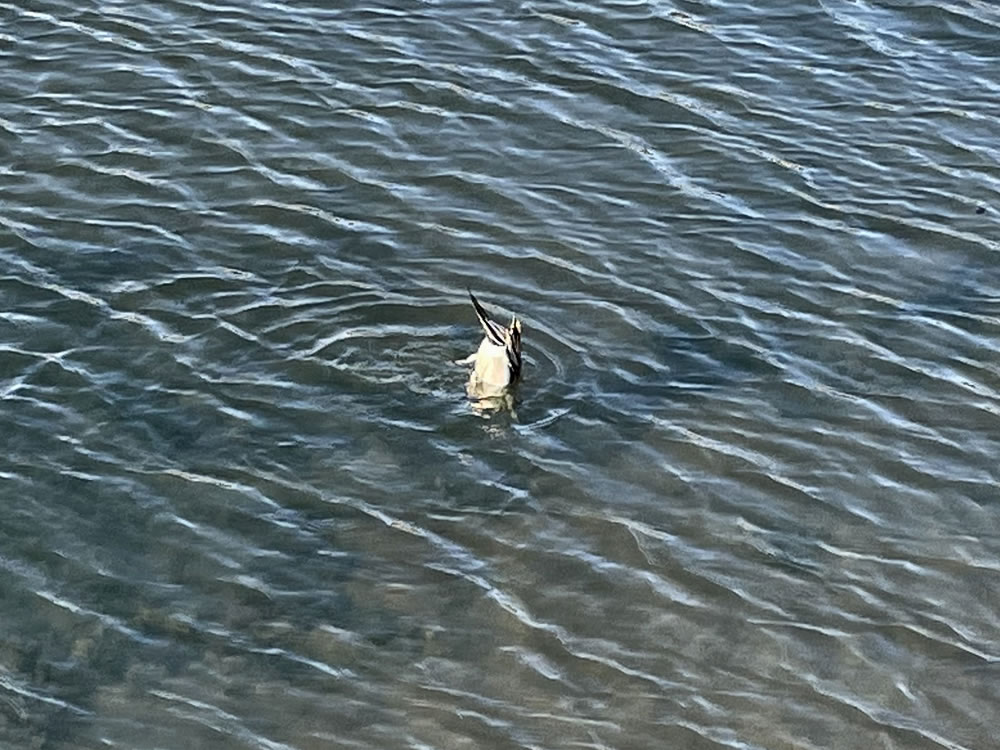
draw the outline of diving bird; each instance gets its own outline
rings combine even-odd
[[[461,362],[474,365],[470,376],[467,391],[472,398],[486,398],[500,395],[519,378],[522,368],[521,341],[522,325],[516,316],[512,316],[510,324],[506,327],[492,320],[488,314],[470,290],[469,295],[480,323],[484,329],[485,335],[477,351]]]

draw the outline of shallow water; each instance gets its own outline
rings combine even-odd
[[[999,10],[976,0],[934,6],[840,0],[770,4],[707,1],[667,3],[400,3],[343,10],[316,4],[232,6],[195,2],[0,5],[0,187],[0,382],[6,446],[0,470],[0,745],[15,748],[949,748],[996,748],[1000,520],[996,466],[1000,448],[1000,274],[997,270]],[[480,343],[467,286],[493,311],[523,318],[526,370],[512,409],[481,413],[466,400],[465,370],[452,364]]]

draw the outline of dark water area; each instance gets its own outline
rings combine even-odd
[[[1000,9],[976,0],[936,4],[839,0],[764,3],[422,2],[377,5],[0,2],[0,563],[0,747],[42,750],[200,748],[658,748],[980,750],[999,746],[995,718],[1000,700],[1000,364],[1000,147]],[[516,313],[524,323],[525,374],[510,405],[482,411],[465,396],[466,369],[456,365],[482,338],[465,290],[470,287],[498,315]]]

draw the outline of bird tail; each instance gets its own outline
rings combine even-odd
[[[490,342],[498,346],[505,346],[505,329],[499,324],[492,320],[473,294],[469,289],[469,295],[475,309],[478,318]]]

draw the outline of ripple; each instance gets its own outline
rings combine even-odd
[[[997,204],[993,9],[980,2],[928,10],[842,1],[755,8],[727,0],[693,10],[537,2],[519,9],[490,5],[349,10],[261,3],[251,11],[190,1],[80,9],[55,0],[33,10],[4,6],[7,54],[0,138],[9,148],[0,257],[0,395],[8,422],[0,567],[9,615],[0,675],[9,744],[28,747],[232,745],[485,746],[826,746],[843,735],[909,747],[980,748],[992,739],[997,618],[991,607],[998,527],[995,502],[1000,328],[992,206]],[[526,372],[509,409],[481,414],[466,400],[464,358],[481,339],[465,289],[524,321]]]

